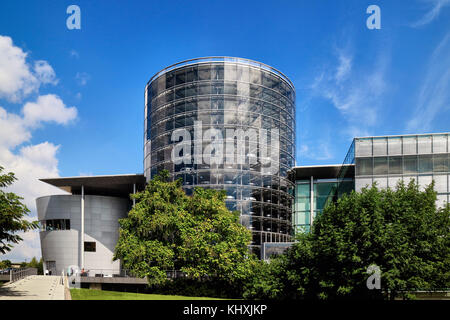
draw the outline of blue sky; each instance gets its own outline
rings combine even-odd
[[[221,55],[248,58],[268,64],[282,71],[291,79],[297,89],[297,165],[342,163],[353,136],[383,135],[450,131],[450,0],[374,1],[349,0],[333,1],[126,1],[23,1],[3,0],[0,5],[0,31],[3,41],[0,47],[0,165],[17,172],[20,180],[13,190],[24,196],[34,216],[34,197],[54,191],[34,181],[43,175],[75,176],[142,172],[144,87],[151,76],[168,65],[190,58]],[[73,3],[81,8],[81,30],[68,30],[66,26],[66,8]],[[381,8],[381,30],[369,30],[366,26],[366,8],[373,3]],[[9,256],[14,258],[40,254],[35,234]],[[40,113],[47,109],[47,117]]]

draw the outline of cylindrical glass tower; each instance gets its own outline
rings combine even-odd
[[[183,61],[164,69],[151,78],[145,89],[145,124],[144,171],[147,181],[162,169],[167,169],[173,178],[183,180],[183,187],[189,195],[196,186],[227,190],[226,202],[229,209],[241,211],[241,223],[253,232],[252,250],[258,255],[262,242],[286,242],[292,240],[291,214],[293,198],[291,192],[293,185],[287,178],[287,171],[294,166],[295,146],[295,89],[290,80],[278,70],[261,63],[241,58],[210,57]]]

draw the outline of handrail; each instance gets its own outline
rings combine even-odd
[[[124,269],[116,270],[118,269],[90,269],[83,272],[79,271],[76,274],[81,277],[110,277],[131,278],[140,278],[128,270]],[[186,277],[186,273],[179,270],[165,270],[166,274],[168,278],[175,278]],[[65,277],[72,275],[68,274],[64,271],[62,271],[62,280],[67,281]]]
[[[185,66],[199,62],[236,62],[258,67],[274,73],[281,77],[284,80],[295,90],[294,86],[290,79],[284,74],[280,71],[266,64],[256,61],[250,59],[234,57],[222,56],[212,56],[208,57],[203,57],[190,59],[179,62],[171,65],[161,70],[151,77],[147,84],[148,85],[155,79],[161,75],[175,69],[179,67]]]
[[[10,270],[10,283],[12,283],[19,280],[32,275],[37,275],[37,268],[21,268],[23,269],[14,270]]]

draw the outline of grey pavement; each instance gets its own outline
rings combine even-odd
[[[64,300],[64,287],[61,283],[61,276],[48,276],[32,275],[13,283],[0,286],[0,300]]]

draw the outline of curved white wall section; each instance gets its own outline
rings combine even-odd
[[[41,231],[40,236],[42,255],[45,264],[44,268],[49,269],[54,273],[59,274],[69,266],[73,265],[81,267],[81,256],[82,252],[81,239],[81,195],[51,195],[36,199],[39,222],[60,219],[70,219],[70,230]],[[120,261],[112,261],[114,249],[118,239],[119,227],[118,220],[127,216],[130,206],[130,201],[124,198],[101,196],[85,195],[85,216],[84,229],[85,233],[84,242],[95,242],[96,252],[84,252],[84,268],[89,271],[89,275],[101,274],[108,275],[120,273]]]

